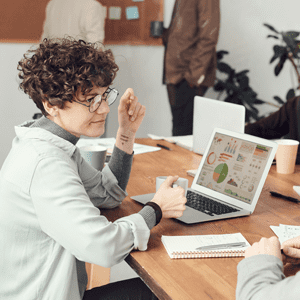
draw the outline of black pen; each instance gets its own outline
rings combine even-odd
[[[173,150],[163,145],[159,144],[157,144],[157,146],[170,151]]]
[[[300,201],[297,199],[289,196],[283,195],[279,193],[272,191],[270,191],[271,195],[275,197],[281,198],[292,202],[299,203]]]

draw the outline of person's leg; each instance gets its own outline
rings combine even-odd
[[[194,98],[196,95],[203,96],[208,88],[203,86],[195,88],[191,88],[186,80],[182,80],[181,82],[175,85],[173,84],[168,84],[167,87],[168,95],[171,108],[172,116],[172,135],[175,136],[189,135],[193,134],[193,122],[194,102]]]
[[[84,295],[83,300],[158,300],[158,299],[145,284],[140,278],[134,278],[132,279],[126,280],[113,283],[102,286],[86,291]]]

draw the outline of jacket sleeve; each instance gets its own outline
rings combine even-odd
[[[198,21],[198,33],[195,50],[191,60],[190,61],[189,72],[186,76],[187,81],[196,85],[201,84],[201,78],[204,78],[206,72],[216,55],[216,47],[218,39],[219,34],[220,22],[220,5],[219,0],[211,0],[207,1],[197,1]]]
[[[92,42],[90,43],[98,42],[103,43],[105,36],[105,24],[106,12],[106,8],[98,2],[94,0],[87,1],[87,3],[82,14],[82,17],[80,21],[80,26],[83,32],[87,42]]]
[[[77,148],[72,156],[77,163],[78,173],[84,187],[90,199],[94,205],[99,208],[113,208],[119,206],[127,195],[126,191],[121,188],[118,183],[117,179],[109,167],[110,166],[105,166],[101,172],[92,167],[90,164],[83,159],[78,148]]]
[[[247,124],[245,127],[245,133],[264,138],[269,139],[273,139],[280,138],[285,135],[289,133],[290,129],[290,121],[294,116],[297,112],[297,98],[293,98],[295,99],[288,100],[280,109],[273,113],[269,116],[258,121],[254,123]]]
[[[238,276],[236,294],[236,300],[264,300],[268,299],[277,300],[294,300],[299,299],[300,291],[300,287],[299,283],[300,277],[300,271],[294,276],[286,278],[285,277],[282,271],[283,265],[280,259],[272,255],[260,254],[242,260],[238,265]]]
[[[113,223],[108,221],[91,202],[86,192],[82,182],[76,171],[71,167],[69,162],[55,157],[42,158],[37,165],[31,182],[30,193],[35,209],[38,221],[42,231],[73,254],[77,259],[106,267],[109,267],[122,261],[129,253],[133,249],[146,250],[150,232],[149,228],[140,214],[135,214],[119,219]]]

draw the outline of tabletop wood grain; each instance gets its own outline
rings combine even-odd
[[[223,234],[241,232],[250,244],[259,241],[261,237],[270,237],[274,235],[269,225],[287,224],[292,225],[300,225],[300,204],[294,203],[270,196],[271,190],[300,199],[293,189],[293,185],[300,185],[300,166],[296,166],[295,173],[290,175],[281,175],[276,172],[276,166],[272,166],[254,212],[251,216],[188,225],[174,219],[163,219],[157,226],[152,229],[147,251],[134,251],[126,258],[126,262],[130,265],[160,299],[173,299],[230,300],[235,299],[235,291],[237,279],[237,265],[243,258],[215,258],[193,259],[170,259],[161,242],[161,235]],[[169,147],[172,151],[163,149],[159,151],[145,154],[134,155],[132,170],[127,190],[128,196],[119,208],[105,211],[105,215],[112,221],[123,216],[138,212],[143,207],[130,198],[131,196],[155,192],[155,177],[160,176],[177,175],[189,179],[189,188],[194,178],[186,174],[188,169],[197,169],[202,156],[165,141],[158,142]],[[284,272],[287,276],[295,274],[298,270],[296,266],[287,265]],[[137,143],[155,146],[157,142],[150,139],[136,139]]]

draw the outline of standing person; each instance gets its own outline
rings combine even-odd
[[[300,260],[300,236],[286,241],[281,246],[277,237],[274,236],[270,238],[263,238],[258,242],[255,243],[245,251],[245,258],[239,263],[237,268],[238,272],[238,276],[236,294],[236,300],[264,300],[268,299],[277,300],[299,300],[300,288],[299,282],[300,278],[300,271],[294,276],[286,278],[283,272],[283,263],[299,264]],[[283,249],[283,256],[281,253],[281,249]]]
[[[196,95],[203,96],[209,87],[214,85],[217,61],[216,56],[216,46],[218,39],[220,23],[220,8],[219,0],[176,0],[170,25],[168,29],[164,31],[163,40],[165,49],[163,83],[167,85],[167,89],[172,115],[172,121],[173,125],[172,132],[173,136],[191,135],[193,128],[193,121],[194,99]]]
[[[105,35],[105,26],[106,8],[100,4],[97,0],[50,0],[47,5],[46,10],[46,16],[43,27],[42,41],[45,38],[62,38],[66,36],[70,36],[77,39],[81,39],[87,42],[98,42],[103,43]]]
[[[116,100],[118,93],[116,89],[110,87],[118,70],[111,50],[103,50],[96,45],[70,39],[44,40],[37,48],[28,51],[18,65],[21,89],[30,96],[44,116],[39,119],[28,121],[15,127],[16,135],[11,150],[2,167],[0,174],[0,299],[11,300],[47,300],[138,299],[142,300],[157,299],[143,282],[138,278],[103,286],[86,291],[87,278],[84,261],[107,267],[122,262],[132,249],[146,251],[151,229],[164,217],[168,218],[182,216],[186,200],[182,187],[171,188],[173,184],[179,176],[169,176],[150,202],[139,212],[119,219],[112,223],[103,216],[98,208],[110,209],[119,206],[127,195],[126,189],[131,169],[135,136],[145,114],[145,107],[139,103],[131,88],[127,89],[120,100],[118,108],[118,119],[119,127],[116,138],[116,143],[109,163],[101,172],[96,170],[82,158],[76,144],[81,135],[93,137],[102,135],[110,105]]]

